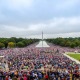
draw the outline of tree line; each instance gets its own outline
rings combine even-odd
[[[75,48],[76,47],[80,47],[80,37],[78,38],[57,38],[53,39],[55,38],[51,39],[47,39],[45,40],[51,43],[65,47]]]
[[[3,48],[10,48],[21,47],[25,47],[29,45],[39,41],[39,39],[32,39],[20,38],[13,37],[9,38],[0,38],[0,49]]]

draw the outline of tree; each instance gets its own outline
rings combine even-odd
[[[80,47],[80,38],[57,38],[55,39],[47,39],[47,41],[57,45],[68,47],[74,48],[75,47]]]
[[[71,48],[74,48],[76,45],[73,41],[70,45]]]
[[[20,42],[24,43],[25,46],[27,46],[27,40],[24,40]]]
[[[69,40],[67,40],[64,45],[67,47],[70,47],[71,43]]]
[[[15,43],[13,42],[9,42],[8,45],[9,48],[14,48],[15,47]]]
[[[0,48],[2,48],[6,46],[4,44],[0,42]]]
[[[80,41],[77,39],[76,38],[74,42],[78,48],[79,44],[80,46]]]
[[[13,38],[8,38],[8,42],[16,42],[15,39],[16,38],[11,37]]]
[[[10,38],[0,38],[0,42],[4,44],[6,49],[8,47],[12,48],[17,46],[15,45],[19,42],[23,42],[19,44],[22,44],[20,45],[24,47],[30,45],[31,44],[39,41],[39,39],[32,39],[20,38],[12,37]]]
[[[18,46],[16,47],[24,47],[26,45],[22,42],[18,42],[16,45]]]

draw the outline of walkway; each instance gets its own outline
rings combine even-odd
[[[38,47],[51,47],[45,42],[47,41],[43,41],[43,45],[42,46],[42,41],[40,41],[38,45],[35,46]]]
[[[78,64],[80,64],[80,62],[77,60],[67,55],[67,53],[63,53],[63,55],[69,58],[73,61],[74,61]]]

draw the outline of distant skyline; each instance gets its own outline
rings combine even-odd
[[[42,35],[42,30],[44,34],[44,38],[48,38],[65,37],[80,37],[80,0],[0,0],[0,37],[15,37],[38,38],[42,38],[41,33]]]

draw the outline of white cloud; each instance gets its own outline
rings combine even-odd
[[[74,37],[72,38],[76,37],[80,37],[79,34],[80,36],[80,32],[74,32],[70,33],[66,33],[54,34],[46,34],[44,33],[43,37],[44,35],[44,39],[49,38],[54,38],[61,37],[65,38]],[[42,34],[40,33],[39,35],[35,34],[37,35],[30,35],[26,37],[28,38],[37,38],[41,39],[42,38]]]
[[[56,36],[58,35],[55,34],[59,34],[58,36],[62,35],[64,33],[80,32],[80,16],[79,12],[80,13],[79,9],[80,5],[79,4],[80,0],[60,0],[52,1],[54,0],[49,1],[45,0],[44,1],[42,0],[1,0],[0,3],[0,36],[5,36],[3,37],[8,36],[14,36],[18,37],[19,36],[26,37],[26,33],[27,33],[27,37],[39,37],[42,31],[44,31],[45,35],[45,37],[47,37],[51,35],[52,35],[53,38],[53,35]],[[71,34],[67,34],[70,35],[71,37]],[[5,1],[5,3],[3,2]],[[65,36],[67,36],[66,34]],[[54,17],[55,16],[57,17]],[[47,36],[46,35],[47,33]]]
[[[67,17],[54,18],[50,20],[49,20],[45,23],[41,23],[33,25],[30,25],[30,29],[33,29],[34,31],[38,31],[42,30],[49,33],[57,33],[70,32],[76,32],[80,31],[79,29],[80,23],[80,17],[79,16],[77,17],[73,17],[65,18]]]
[[[61,37],[65,38],[72,37],[80,37],[79,34],[80,36],[80,32],[72,32],[70,33],[66,33],[54,34],[48,34],[44,35],[47,37],[44,38],[54,38]]]
[[[13,35],[17,37],[19,36],[23,36],[26,37],[26,33],[27,33],[27,37],[35,37],[35,34],[38,38],[39,37],[42,31],[45,33],[45,37],[49,37],[51,34],[52,37],[56,36],[54,37],[58,36],[57,37],[66,35],[65,36],[65,37],[70,36],[74,37],[75,36],[71,33],[78,32],[80,32],[80,17],[79,16],[77,17],[62,17],[54,18],[45,22],[42,23],[32,24],[27,25],[27,28],[26,25],[21,27],[17,26],[7,25],[1,25],[4,27],[2,27],[0,32],[2,32],[0,33],[1,35],[1,36],[6,36],[4,35],[7,34],[9,36]],[[5,31],[3,32],[2,31],[3,29]],[[1,33],[3,33],[4,34],[3,35],[2,34]],[[71,34],[68,34],[69,32]],[[66,32],[67,34],[65,34]],[[39,36],[37,36],[38,34]],[[19,34],[20,33],[22,34]]]
[[[24,28],[20,28],[16,26],[8,26],[4,25],[5,30],[9,31],[12,32],[10,31],[14,32],[18,32],[25,31],[25,29]]]

